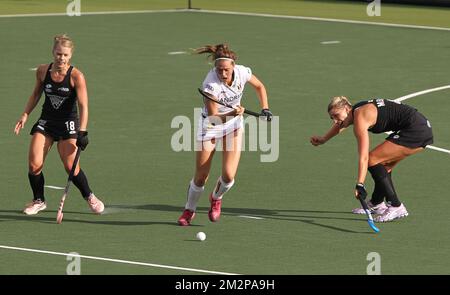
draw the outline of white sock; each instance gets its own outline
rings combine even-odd
[[[203,191],[204,191],[204,186],[200,187],[195,184],[193,180],[191,180],[188,190],[187,198],[187,202],[185,206],[185,208],[194,212],[196,211],[197,204]]]
[[[234,184],[234,180],[233,180],[229,183],[225,183],[222,178],[221,175],[218,179],[217,183],[212,195],[213,197],[213,199],[222,199],[223,195],[231,189],[231,188]]]

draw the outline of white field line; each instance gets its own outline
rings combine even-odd
[[[160,13],[183,12],[185,12],[189,10],[187,9],[170,9],[166,10],[140,10],[118,11],[110,11],[88,12],[81,12],[80,16],[87,15],[102,15],[125,14],[137,14]],[[65,13],[47,13],[25,14],[18,14],[4,15],[0,15],[0,18],[5,18],[28,17],[34,17],[57,16],[68,16],[68,14],[64,12]]]
[[[170,269],[202,273],[224,275],[238,275],[238,274],[206,270],[191,268],[163,265],[159,264],[147,263],[132,261],[117,259],[99,257],[83,255],[75,255],[70,253],[66,253],[50,251],[41,250],[25,248],[15,247],[10,246],[0,245],[0,248],[11,250],[39,253],[46,254],[64,256],[78,257],[86,259],[105,261],[119,263],[152,267]]]
[[[394,99],[394,101],[400,102],[407,99],[414,97],[432,92],[438,91],[450,88],[450,85],[445,85],[447,86],[444,86],[428,89],[410,94]]]
[[[319,42],[324,45],[333,44],[338,44],[342,42],[340,41],[321,41],[323,42]]]
[[[264,219],[264,218],[252,216],[240,215],[239,215],[236,217],[251,219],[255,219],[260,220]]]
[[[51,189],[62,190],[66,189],[63,187],[61,187],[49,185],[47,185],[43,186]]]
[[[437,147],[431,145],[427,145],[429,146],[426,146],[426,148],[442,152],[450,154],[450,150],[445,149]]]
[[[168,52],[168,55],[179,55],[188,54],[188,52],[184,51],[174,51],[172,52]]]
[[[412,25],[389,23],[377,22],[361,21],[340,19],[313,17],[297,16],[256,13],[251,13],[227,11],[201,10],[201,9],[170,9],[166,10],[148,10],[114,11],[92,12],[82,12],[80,16],[87,15],[99,15],[122,14],[154,13],[162,13],[185,12],[201,13],[222,14],[246,16],[268,17],[273,18],[294,19],[307,20],[331,22],[347,23],[352,24],[361,24],[382,26],[406,28],[421,29],[437,30],[450,31],[450,28],[429,26]],[[41,13],[37,14],[22,14],[0,15],[0,18],[27,17],[52,16],[67,16],[67,13]]]
[[[427,26],[413,25],[400,24],[377,22],[361,21],[341,19],[326,18],[314,17],[296,16],[284,15],[278,15],[258,13],[235,12],[231,11],[200,10],[189,10],[190,12],[201,13],[227,14],[231,15],[252,16],[275,18],[293,19],[308,20],[320,21],[333,22],[347,23],[354,24],[362,24],[382,26],[396,27],[405,28],[424,29],[437,30],[450,31],[450,28],[442,27]]]
[[[450,85],[445,85],[447,86],[444,86],[428,89],[410,94],[394,99],[394,101],[399,102],[406,100],[410,98],[418,96],[432,92],[438,91],[450,88]],[[427,145],[426,148],[442,152],[450,154],[450,150],[438,147],[433,146],[431,145]],[[384,132],[387,134],[391,134],[393,132]]]

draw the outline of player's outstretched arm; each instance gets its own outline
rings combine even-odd
[[[311,145],[312,143],[315,147],[316,146],[324,144],[333,137],[335,136],[344,130],[346,128],[341,128],[341,126],[337,124],[333,124],[329,131],[323,136],[312,136],[310,139]]]

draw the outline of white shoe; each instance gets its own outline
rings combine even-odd
[[[34,215],[43,210],[46,209],[46,202],[44,202],[39,199],[38,200],[34,200],[30,203],[27,204],[23,212],[24,213],[27,215]]]
[[[367,205],[369,209],[372,214],[383,214],[386,209],[388,209],[388,206],[383,202],[382,202],[379,204],[374,206],[371,202],[372,201],[368,201],[367,204]],[[361,206],[360,208],[356,208],[352,210],[352,213],[357,214],[365,214],[365,212],[363,208]]]
[[[388,207],[384,212],[383,214],[376,217],[374,219],[375,222],[388,222],[401,218],[408,216],[408,212],[403,204],[402,204],[398,207],[388,206]]]
[[[92,194],[88,197],[87,201],[90,208],[93,213],[97,214],[101,214],[104,210],[104,206],[103,202],[99,199],[93,194]]]

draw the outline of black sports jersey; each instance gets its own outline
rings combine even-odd
[[[408,128],[412,124],[411,120],[417,112],[415,108],[391,100],[383,99],[374,99],[366,101],[361,101],[355,104],[352,108],[352,113],[358,108],[369,103],[371,103],[377,107],[378,114],[376,123],[367,130],[373,133],[380,133],[388,131],[397,131]]]
[[[70,66],[62,82],[54,82],[51,77],[50,71],[52,64],[50,64],[47,70],[44,82],[45,101],[42,108],[41,118],[47,120],[64,120],[77,118],[77,108],[76,104],[77,94],[75,88],[72,87],[70,83],[70,79],[73,66]]]

